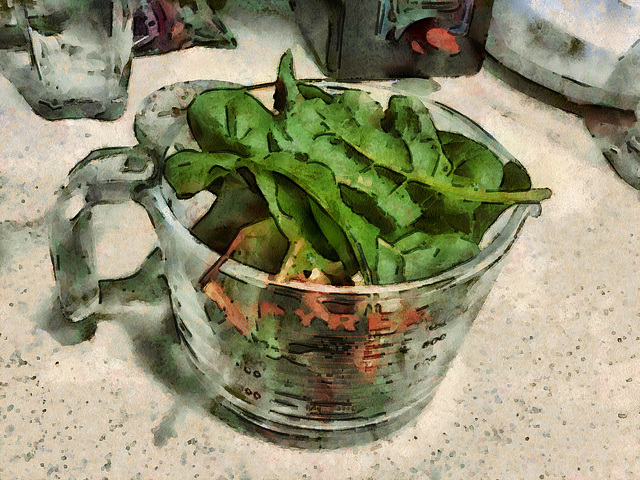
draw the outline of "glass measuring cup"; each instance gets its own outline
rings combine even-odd
[[[436,276],[418,281],[380,286],[339,287],[299,282],[278,282],[264,272],[223,257],[194,236],[180,211],[184,205],[161,179],[162,160],[168,150],[187,147],[190,140],[185,110],[197,93],[218,86],[221,82],[196,82],[169,86],[151,97],[137,119],[137,134],[141,146],[97,151],[72,170],[68,184],[62,191],[52,217],[52,258],[63,307],[70,321],[83,321],[101,308],[94,244],[88,224],[94,205],[135,201],[145,208],[158,234],[178,332],[186,355],[210,395],[238,416],[255,425],[294,438],[310,440],[336,438],[336,444],[401,424],[417,414],[435,393],[497,277],[500,264],[527,218],[541,213],[539,205],[518,205],[507,210],[485,235],[479,255]],[[439,129],[460,133],[488,146],[503,162],[515,161],[496,141],[471,120],[440,104],[427,104]]]

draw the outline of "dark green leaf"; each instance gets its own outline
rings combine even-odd
[[[452,167],[442,150],[432,118],[428,110],[422,102],[415,98],[403,96],[394,96],[389,99],[389,104],[382,123],[385,130],[397,136],[403,140],[410,153],[413,168],[421,172],[439,179],[444,179],[451,173]]]
[[[503,167],[503,177],[500,189],[504,191],[527,191],[532,187],[530,178],[525,169],[515,162],[508,162]]]
[[[326,234],[325,230],[316,220],[315,212],[316,202],[309,199],[305,191],[295,184],[287,177],[280,175],[275,175],[277,190],[277,202],[281,212],[290,217],[297,223],[299,231],[298,236],[310,242],[314,249],[324,257],[332,261],[338,261],[340,258],[334,249]],[[334,223],[331,227],[336,227]],[[325,228],[329,228],[326,224]]]
[[[352,248],[347,237],[342,229],[329,214],[320,207],[316,201],[311,200],[310,203],[312,213],[314,218],[328,242],[333,248],[335,252],[342,252],[339,256],[347,271],[349,276],[355,275],[358,270],[358,263]],[[327,255],[327,258],[332,258]],[[338,261],[338,258],[333,259]]]
[[[342,199],[355,213],[364,217],[370,222],[378,227],[382,236],[388,236],[393,234],[397,230],[397,225],[393,218],[380,208],[376,202],[376,198],[358,189],[351,187],[346,184],[339,184]]]
[[[453,165],[453,173],[450,178],[452,184],[464,187],[479,188],[490,191],[498,191],[502,178],[502,164],[496,156],[486,147],[462,135],[448,132],[439,132],[439,137],[442,142],[442,149]],[[438,207],[446,217],[449,224],[458,230],[469,234],[474,227],[475,220],[474,211],[483,204],[478,201],[470,201],[463,198],[448,196],[443,196],[442,204]]]
[[[389,283],[426,278],[465,261],[478,253],[477,242],[501,212],[515,202],[537,202],[549,196],[548,189],[531,190],[527,173],[515,163],[504,165],[485,146],[457,134],[436,131],[429,110],[416,98],[393,96],[386,111],[368,93],[349,88],[333,96],[317,86],[296,81],[291,50],[281,58],[274,98],[278,115],[274,115],[244,89],[213,90],[197,97],[188,112],[190,126],[204,153],[185,151],[168,158],[164,174],[179,196],[186,197],[208,187],[225,194],[225,186],[240,178],[236,198],[261,199],[261,208],[249,214],[252,225],[234,223],[228,214],[225,221],[246,236],[237,248],[236,258],[275,274],[292,278],[312,278],[336,284],[348,284],[352,275],[360,271],[365,283]],[[220,231],[220,223],[213,222],[214,230]],[[265,218],[267,209],[272,218]]]
[[[479,242],[486,231],[496,220],[510,205],[492,204],[482,204],[474,212],[473,228],[472,237],[474,241]],[[501,191],[528,191],[531,187],[531,180],[524,168],[514,162],[509,162],[503,165],[503,176],[500,188]]]
[[[283,115],[301,100],[300,91],[295,76],[292,51],[289,48],[282,56],[279,63],[277,77],[275,85],[274,102],[274,108]]]
[[[232,253],[231,258],[269,273],[276,274],[279,270],[288,248],[288,241],[281,233],[272,217],[267,217],[259,222],[248,225],[241,229],[239,233],[243,237]]]
[[[384,116],[384,111],[380,103],[373,99],[368,93],[361,90],[353,89],[347,89],[337,96],[339,102],[358,125],[371,127],[375,129],[381,129],[381,121]]]
[[[269,143],[268,136],[273,120],[273,115],[265,108],[263,104],[245,89],[219,89],[206,92],[197,96],[187,112],[187,118],[191,129],[202,150],[206,152],[226,152],[235,153],[242,156],[248,156],[255,153],[269,151]]]
[[[164,172],[165,177],[169,183],[175,190],[179,198],[187,198],[207,188],[214,182],[239,167],[240,156],[230,153],[203,153],[189,150],[185,150],[175,154],[166,160]]]
[[[440,132],[439,134],[442,141],[442,148],[445,154],[450,160],[454,167],[453,172],[457,175],[470,179],[472,183],[477,185],[487,190],[497,190],[500,186],[503,176],[503,166],[499,159],[485,146],[461,135],[447,132]]]
[[[323,102],[315,105],[316,110],[328,128],[346,143],[378,165],[390,168],[401,173],[411,172],[413,169],[408,149],[402,140],[386,133],[380,127],[380,122],[378,118],[378,111],[373,104],[373,100],[368,100],[368,95],[363,93],[359,98],[367,99],[363,104],[362,110],[358,109],[354,103],[353,95],[350,96],[349,101],[332,103],[328,105]]]
[[[263,158],[253,158],[254,162],[258,167],[278,173],[287,177],[306,192],[337,224],[341,225],[358,262],[359,268],[366,280],[370,282],[375,281],[375,266],[377,262],[377,244],[376,240],[379,234],[379,229],[360,216],[356,214],[348,207],[343,202],[333,174],[326,166],[314,163],[308,163],[297,159],[294,155],[282,152],[270,154]],[[343,262],[348,262],[351,256],[349,252],[337,252]]]
[[[323,101],[328,104],[333,102],[334,98],[332,95],[321,88],[315,85],[307,84],[298,82],[298,88],[300,92],[304,99],[308,100],[317,98]]]
[[[302,151],[308,153],[309,161],[327,166],[334,174],[337,182],[348,186],[369,196],[371,200],[365,200],[363,204],[376,204],[376,208],[392,221],[401,227],[407,226],[420,216],[420,209],[410,197],[404,185],[397,185],[391,178],[397,177],[406,178],[383,167],[370,168],[373,164],[372,159],[348,143],[323,122],[314,105],[321,101],[316,99],[296,106],[295,112],[285,120],[283,130],[278,133],[274,129],[274,137],[278,138],[279,147],[289,152]],[[313,124],[320,126],[318,129],[304,127]],[[380,228],[385,229],[385,224],[377,224]],[[380,174],[383,169],[387,174]]]
[[[216,251],[221,253],[226,251],[241,229],[247,225],[266,219],[269,215],[269,209],[264,197],[260,192],[253,189],[241,174],[237,173],[229,173],[225,178],[221,186],[216,192],[217,198],[210,210],[200,219],[192,229],[192,233],[200,240]]]
[[[460,234],[451,234],[429,235],[419,232],[414,232],[395,243],[394,247],[402,252],[405,264],[404,276],[407,281],[427,278],[448,269],[469,259],[476,255],[479,251],[478,247],[474,242]]]
[[[378,263],[377,267],[379,284],[392,284],[401,282],[405,280],[404,275],[404,257],[398,250],[383,240],[378,238]]]

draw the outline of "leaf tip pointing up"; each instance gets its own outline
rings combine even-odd
[[[285,78],[288,76],[293,76],[293,56],[292,51],[289,47],[282,55],[279,62],[278,73],[278,78]]]
[[[281,57],[278,68],[278,73],[275,87],[274,102],[274,108],[282,113],[290,103],[295,101],[299,91],[296,82],[293,60],[292,50],[288,48]]]

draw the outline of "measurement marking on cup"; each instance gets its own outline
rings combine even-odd
[[[435,323],[428,326],[428,329],[432,331],[443,327],[446,326],[446,322],[441,322],[443,323]]]
[[[184,322],[180,321],[178,323],[177,321],[180,330],[185,334],[185,339],[187,335],[190,338],[194,337],[193,336],[192,332],[189,329]]]
[[[362,417],[352,415],[353,413],[336,412],[326,413],[318,413],[312,412],[308,415],[295,415],[286,413],[271,409],[270,412],[281,416],[298,420],[314,419],[320,416],[322,419],[327,418],[338,421],[344,421],[357,420]]]
[[[309,401],[309,398],[302,396],[285,392],[279,391],[277,391],[273,392],[277,395],[295,399],[300,401],[307,402]]]
[[[434,355],[430,357],[423,360],[424,361],[419,362],[414,365],[414,370],[416,370],[422,365],[426,363],[430,363],[435,361],[437,357],[438,356]]]
[[[257,370],[252,370],[249,366],[245,366],[241,368],[243,368],[243,372],[248,375],[252,375],[257,379],[262,377],[262,373],[261,372]],[[236,366],[241,367],[241,363],[236,363]]]
[[[298,409],[299,407],[296,405],[280,399],[272,399],[271,401],[280,405],[292,408]]]
[[[348,401],[328,401],[324,402],[320,401],[314,401],[316,402],[312,402],[312,406],[321,407],[330,407],[339,406],[350,407],[352,406],[352,402]]]
[[[249,396],[247,397],[252,397],[256,400],[260,400],[261,399],[261,395],[259,392],[255,391],[248,387],[247,386],[244,390],[245,395]]]
[[[430,340],[425,341],[422,346],[422,348],[427,348],[428,346],[432,346],[436,344],[438,342],[445,339],[446,337],[446,333],[443,333],[443,334]]]
[[[179,329],[178,330],[178,334],[181,340],[181,341],[189,351],[193,357],[196,362],[200,360],[198,355],[190,344],[183,331]]]
[[[378,359],[383,358],[385,354],[383,353],[377,353],[375,354],[365,354],[364,353],[363,358],[367,360]]]

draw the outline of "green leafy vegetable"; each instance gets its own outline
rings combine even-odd
[[[272,114],[263,104],[244,89],[220,89],[207,92],[197,96],[187,112],[187,118],[191,129],[201,148],[206,152],[227,152],[247,156],[254,152],[262,152],[268,149],[268,140],[267,136],[272,122]]]
[[[386,110],[366,92],[350,88],[334,94],[296,79],[290,50],[281,58],[274,96],[275,115],[245,89],[214,89],[198,96],[188,110],[188,121],[202,152],[183,150],[167,158],[164,175],[180,197],[188,197],[208,187],[221,196],[196,228],[222,232],[227,226],[232,233],[216,244],[217,249],[228,249],[235,237],[233,258],[274,274],[277,279],[295,278],[346,285],[360,278],[365,284],[387,284],[429,277],[476,256],[482,235],[504,210],[514,203],[542,201],[551,194],[547,189],[532,189],[527,172],[515,163],[503,164],[488,148],[459,134],[437,131],[427,107],[419,100],[403,96],[391,96]],[[238,219],[243,205],[247,206],[246,223]],[[236,205],[223,197],[232,193],[241,201]],[[224,205],[223,215],[215,217],[216,205]]]
[[[426,278],[449,268],[476,255],[479,250],[477,244],[460,233],[449,233],[437,235],[429,235],[422,232],[416,231],[396,242],[395,247],[403,255],[404,263],[404,279],[409,280],[414,280]]]

